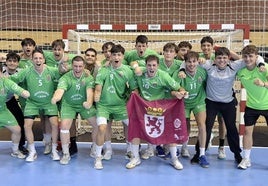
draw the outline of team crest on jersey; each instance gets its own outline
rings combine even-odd
[[[157,137],[161,136],[164,131],[165,125],[165,118],[163,115],[163,113],[166,111],[161,108],[157,108],[147,107],[149,108],[145,108],[147,112],[147,114],[144,114],[145,128],[146,134],[153,138],[157,138]]]
[[[202,83],[203,79],[200,75],[198,78],[198,82],[201,83]]]
[[[51,81],[51,76],[49,75],[47,75],[46,79],[48,80],[46,81]]]

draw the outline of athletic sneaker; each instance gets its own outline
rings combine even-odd
[[[96,145],[93,145],[92,143],[90,150],[90,157],[95,158],[96,156]]]
[[[218,159],[222,159],[221,160],[226,158],[225,149],[224,147],[219,147],[218,150]]]
[[[59,161],[60,159],[60,157],[57,151],[52,151],[51,156],[52,160],[55,161]]]
[[[156,148],[156,154],[157,156],[162,158],[166,156],[165,151],[163,147],[159,145],[157,145]]]
[[[203,155],[199,157],[199,162],[200,166],[204,168],[208,168],[209,166],[209,162],[207,160],[205,155]]]
[[[154,156],[154,150],[152,149],[147,148],[142,154],[141,157],[143,159],[149,159],[149,158]]]
[[[26,158],[26,154],[25,156],[21,151],[18,150],[17,152],[13,152],[12,151],[11,156],[17,158],[22,159]]]
[[[241,162],[239,163],[238,168],[246,170],[244,169],[246,169],[250,167],[251,167],[251,163],[250,159],[243,158]]]
[[[180,161],[179,161],[177,157],[176,157],[172,159],[171,162],[171,163],[175,169],[180,170],[184,169],[183,168],[183,166]]]
[[[50,143],[45,143],[45,148],[43,154],[48,155],[46,154],[50,154],[52,150],[52,144]]]
[[[29,152],[29,154],[27,158],[26,157],[26,162],[31,162],[35,161],[37,157],[37,153],[35,152]]]
[[[191,160],[190,159],[191,164],[199,164],[199,155],[195,154]]]
[[[133,158],[134,157],[132,152],[130,151],[128,151],[125,155],[125,159],[129,159],[129,160]]]
[[[134,168],[140,164],[141,162],[140,158],[138,157],[136,158],[132,158],[129,163],[126,164],[126,168],[130,169]]]
[[[241,163],[242,159],[242,157],[240,153],[236,154],[235,153],[235,157],[234,155],[236,163],[239,164]]]
[[[60,164],[65,165],[67,165],[69,163],[70,159],[71,159],[70,154],[63,154],[62,158],[60,160]]]
[[[186,146],[182,146],[181,149],[181,156],[187,158],[191,157],[190,156],[190,154],[188,148]]]
[[[103,169],[102,161],[102,157],[96,157],[95,160],[94,164],[94,168],[98,170]]]
[[[22,154],[27,155],[29,151],[26,149],[28,148],[26,148],[22,145],[23,146],[19,146],[19,150],[20,150]]]
[[[110,160],[112,157],[112,150],[106,150],[103,156],[103,159],[106,160]]]

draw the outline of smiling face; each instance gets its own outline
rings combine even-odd
[[[90,51],[90,50],[86,52],[84,57],[87,64],[92,65],[90,64],[95,64],[95,63],[97,59],[97,58],[96,54],[92,51]]]
[[[256,65],[256,60],[257,62],[258,55],[254,53],[249,53],[251,54],[243,54],[242,57],[245,63],[247,68],[249,69],[253,69]]]
[[[147,76],[150,77],[154,77],[156,75],[158,68],[159,64],[158,64],[157,60],[150,60],[146,62]]]
[[[33,57],[32,59],[35,70],[40,73],[41,72],[43,71],[44,67],[45,59],[43,54],[39,52],[35,52],[33,53]]]
[[[19,64],[19,62],[17,58],[10,58],[6,60],[6,65],[8,72],[12,72],[11,73],[16,71],[17,68]]]
[[[53,54],[56,61],[59,61],[63,58],[64,54],[64,49],[60,46],[58,45],[54,47],[53,50]]]
[[[76,78],[80,78],[82,76],[84,69],[84,62],[81,60],[74,60],[72,64],[73,73]]]
[[[201,44],[201,49],[204,54],[205,55],[207,59],[209,59],[213,51],[213,44],[212,44],[209,42],[205,42]]]
[[[124,58],[124,55],[120,52],[115,52],[117,53],[112,53],[111,56],[111,61],[110,59],[111,63],[111,64],[113,68],[116,68],[120,67]]]
[[[221,70],[225,69],[227,65],[229,62],[229,56],[227,55],[217,55],[214,62],[219,69]]]
[[[186,69],[186,71],[190,74],[195,74],[197,67],[199,63],[198,64],[198,59],[194,57],[191,57],[185,61]]]
[[[147,43],[142,43],[138,42],[135,46],[136,49],[139,57],[142,57],[145,53],[145,52],[148,47]]]
[[[24,56],[24,57],[29,58],[33,57],[32,56],[32,53],[35,47],[34,45],[30,44],[25,44],[27,45],[23,45],[22,48]]]

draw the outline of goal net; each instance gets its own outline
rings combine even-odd
[[[189,41],[194,48],[191,50],[200,51],[200,40],[205,36],[210,36],[214,39],[215,43],[221,46],[224,46],[236,52],[240,52],[244,45],[249,43],[249,25],[236,25],[232,24],[212,25],[207,24],[193,25],[182,24],[180,25],[155,25],[121,25],[121,27],[114,25],[98,25],[98,30],[95,25],[76,25],[72,27],[68,25],[63,25],[63,37],[67,44],[66,50],[72,53],[83,54],[86,49],[91,47],[94,48],[101,53],[101,48],[104,43],[109,42],[113,42],[116,44],[121,44],[126,50],[130,50],[134,48],[137,35],[146,35],[149,39],[149,48],[154,50],[161,54],[165,44],[169,42],[173,42],[177,44],[182,41]],[[91,26],[96,29],[90,29]]]

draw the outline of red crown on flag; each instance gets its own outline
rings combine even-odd
[[[145,108],[147,112],[147,114],[157,116],[162,116],[165,111],[167,110],[165,109],[160,108],[162,107],[158,108],[152,107],[148,107],[146,108]]]

